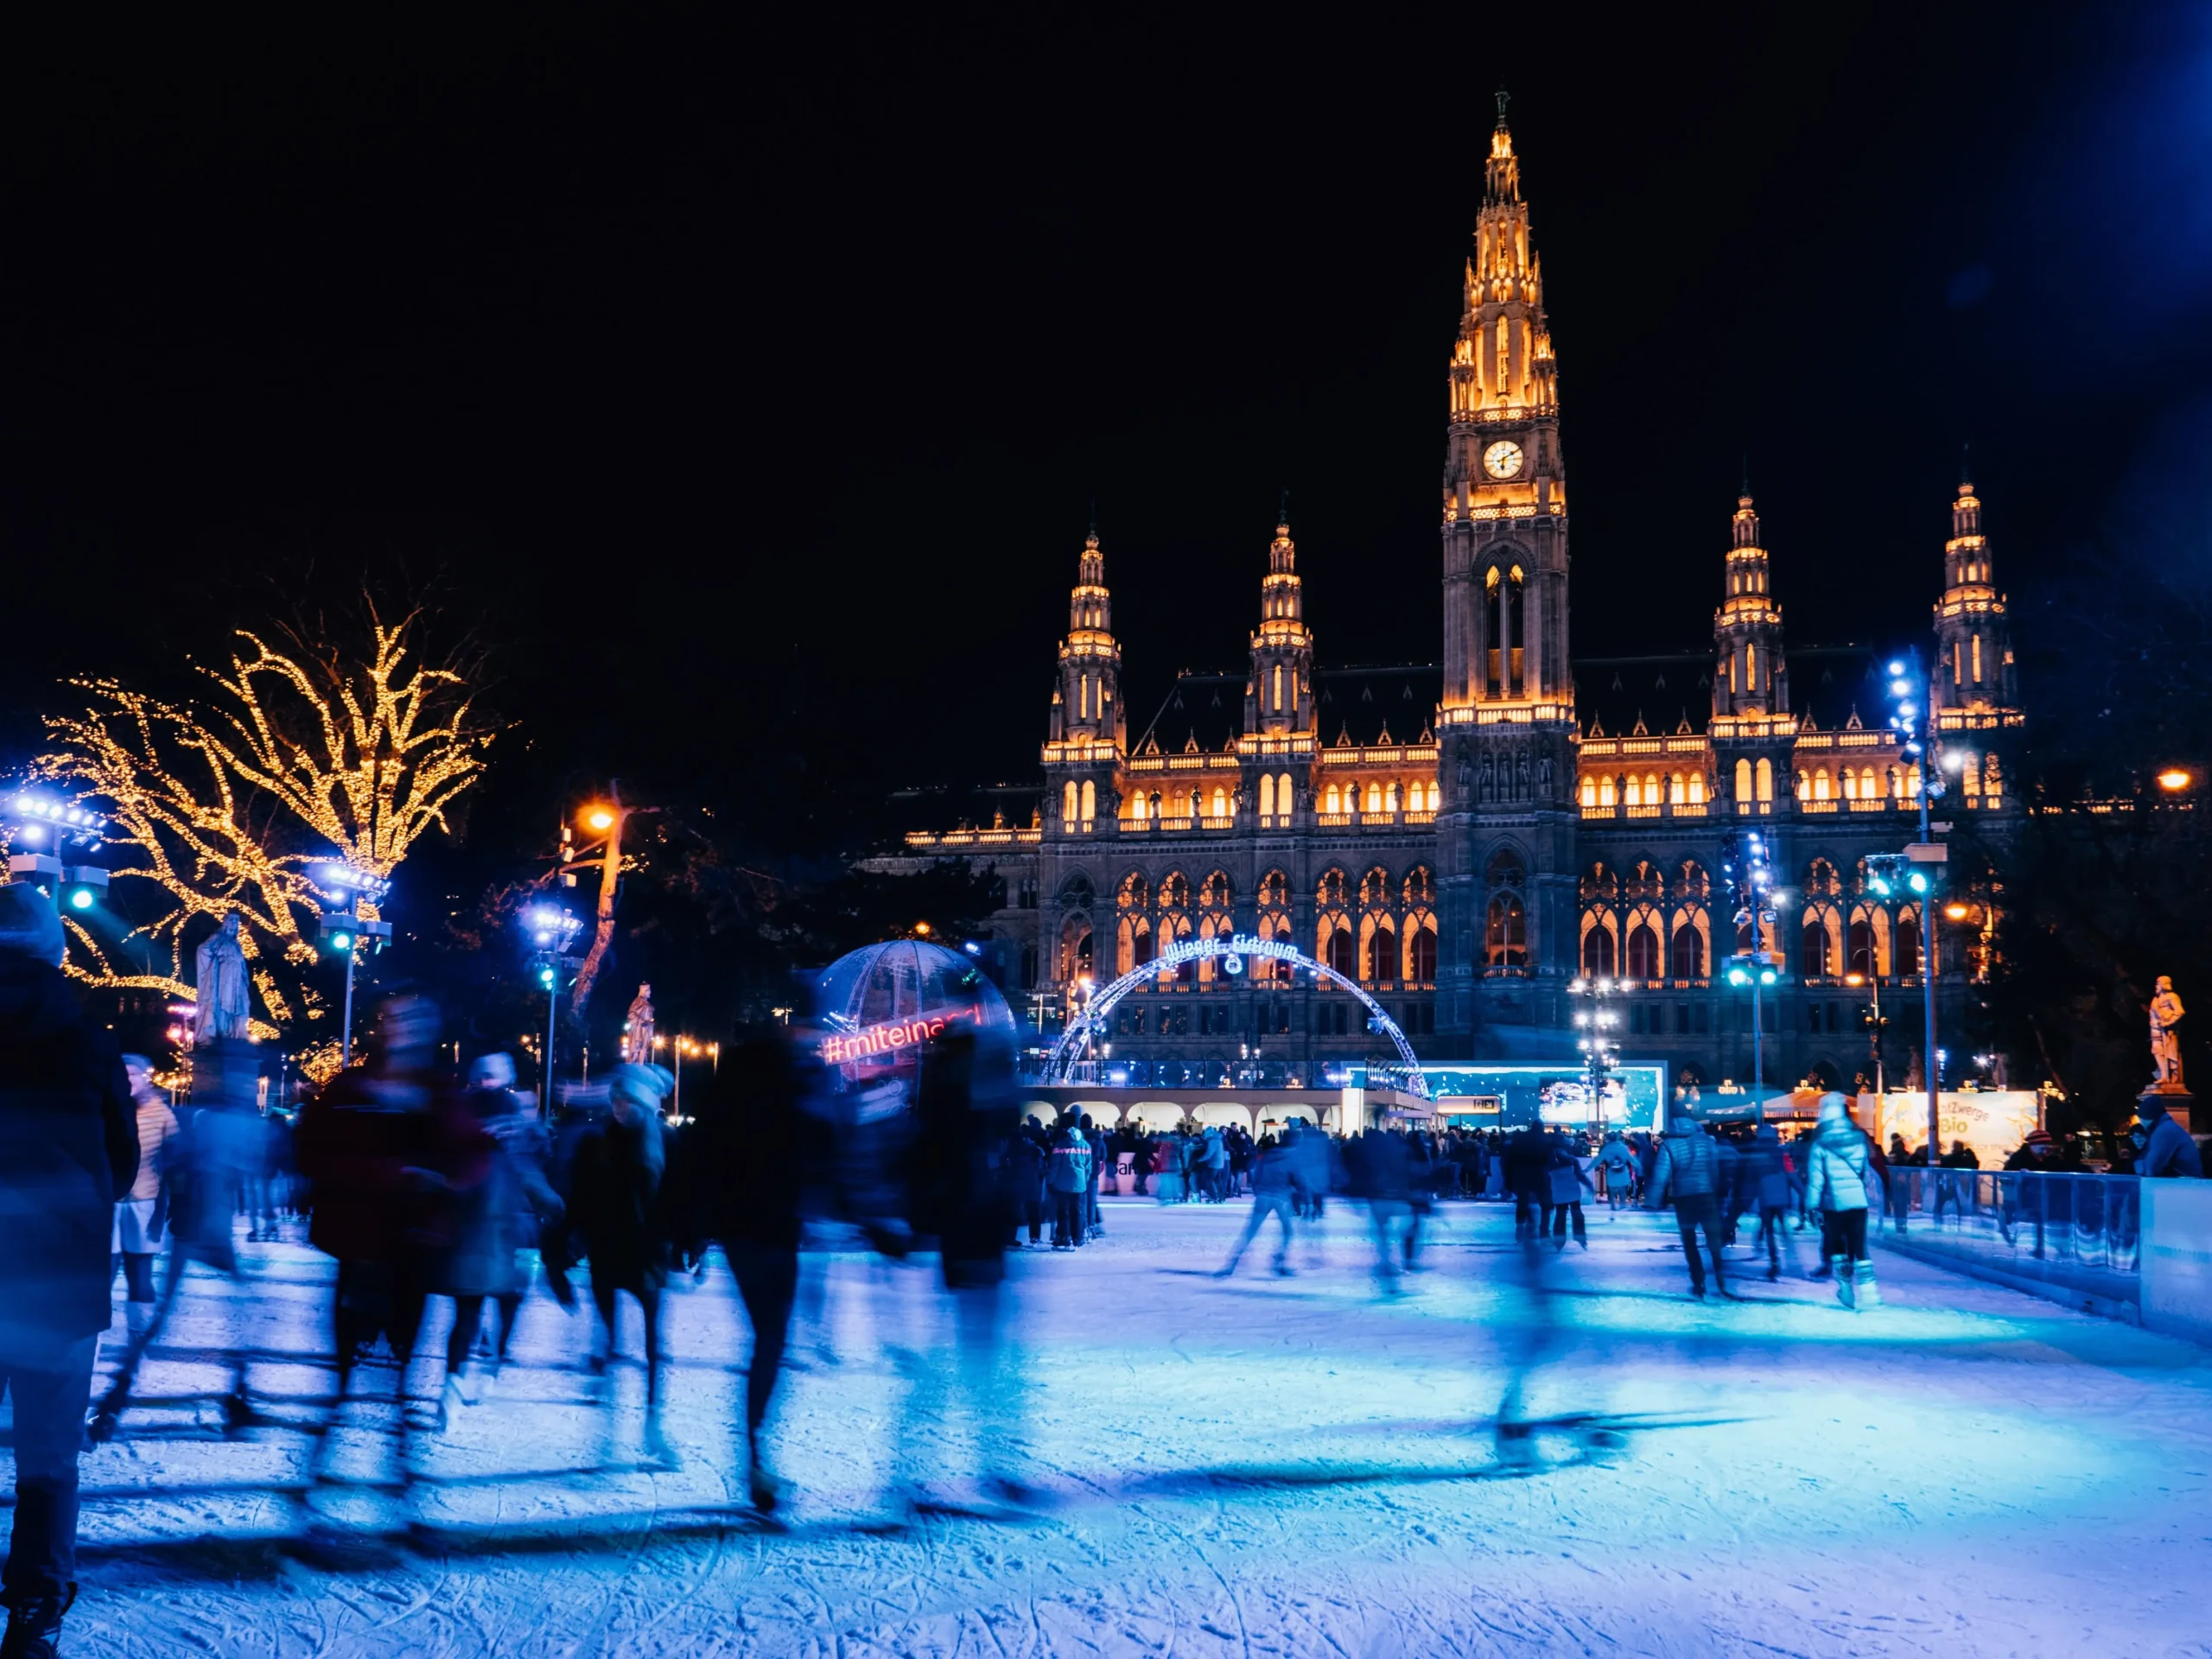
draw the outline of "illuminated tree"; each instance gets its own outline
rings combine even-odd
[[[282,652],[255,632],[238,631],[226,671],[201,667],[212,692],[191,704],[172,703],[104,678],[71,682],[92,698],[86,714],[47,721],[54,751],[40,758],[39,771],[106,804],[114,842],[136,855],[112,873],[153,885],[168,900],[163,913],[130,935],[168,962],[138,972],[114,963],[88,931],[73,922],[72,974],[99,985],[193,995],[185,980],[186,929],[196,916],[219,920],[235,911],[265,1021],[256,1020],[259,1033],[274,1038],[323,1012],[299,973],[316,954],[301,928],[318,914],[310,867],[336,858],[386,879],[432,827],[447,831],[452,805],[480,777],[493,731],[475,720],[467,677],[453,664],[427,664],[410,645],[420,613],[387,626],[370,607],[364,648],[355,653],[291,636]]]

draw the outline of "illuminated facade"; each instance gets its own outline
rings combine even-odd
[[[1769,1079],[1846,1084],[1872,1066],[1859,1014],[1867,976],[1883,982],[1891,1083],[1904,1075],[1927,963],[1922,907],[1874,894],[1861,861],[1916,840],[1921,774],[1887,723],[1892,703],[1886,664],[1866,649],[1789,651],[1759,518],[1747,487],[1734,504],[1709,652],[1578,662],[1569,657],[1569,531],[1557,365],[1513,142],[1502,118],[1494,133],[1450,367],[1441,519],[1441,664],[1380,669],[1318,668],[1288,524],[1275,527],[1243,672],[1182,675],[1150,723],[1130,737],[1103,554],[1095,531],[1082,550],[1043,750],[1043,804],[1033,827],[909,836],[908,859],[963,855],[995,864],[1017,899],[997,918],[1007,967],[1036,1009],[1057,1007],[1153,959],[1173,940],[1242,934],[1289,940],[1368,988],[1429,1057],[1555,1059],[1573,1053],[1567,982],[1584,972],[1629,982],[1624,1058],[1669,1060],[1679,1077],[1708,1085],[1750,1077],[1749,1005],[1715,973],[1715,960],[1752,945],[1726,874],[1756,831],[1789,892],[1762,945],[1784,965],[1783,988],[1765,1001]],[[1942,923],[1938,1006],[1951,1033],[1993,923],[1986,855],[2008,835],[2020,713],[2005,617],[1972,485],[1959,486],[1929,658],[1959,896],[1974,898],[1967,920]],[[1233,981],[1201,957],[1117,1007],[1111,1060],[1214,1075],[1242,1065],[1318,1067],[1372,1050],[1354,998],[1274,975],[1265,961]]]

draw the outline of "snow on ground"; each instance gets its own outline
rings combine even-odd
[[[829,1269],[830,1347],[787,1379],[776,1428],[797,1493],[780,1531],[749,1520],[730,1429],[747,1340],[725,1271],[671,1296],[668,1425],[680,1466],[640,1462],[642,1376],[633,1364],[610,1373],[611,1413],[582,1365],[588,1322],[535,1295],[499,1390],[426,1452],[414,1496],[353,1485],[331,1507],[352,1527],[391,1541],[387,1559],[329,1571],[296,1562],[276,1542],[301,1525],[302,1433],[332,1375],[317,1363],[329,1264],[301,1244],[248,1246],[245,1284],[195,1277],[122,1440],[86,1457],[81,1599],[66,1650],[77,1655],[836,1654],[1756,1655],[2212,1654],[2202,1583],[2212,1542],[2212,1381],[2205,1351],[1885,1255],[1886,1309],[1853,1317],[1821,1286],[1745,1278],[1746,1302],[1694,1304],[1666,1217],[1592,1212],[1591,1250],[1560,1259],[1547,1305],[1513,1287],[1510,1214],[1493,1205],[1448,1205],[1407,1296],[1376,1299],[1359,1213],[1335,1207],[1319,1268],[1272,1278],[1263,1243],[1231,1282],[1211,1279],[1246,1207],[1108,1203],[1106,1241],[1077,1252],[1018,1255],[1013,1315],[1025,1420],[1050,1501],[1031,1516],[931,1514],[893,1526],[883,1504],[905,1385],[875,1333],[927,1324],[938,1306],[926,1271],[843,1255]],[[1556,1342],[1528,1384],[1529,1414],[1605,1419],[1625,1444],[1593,1455],[1570,1433],[1542,1435],[1533,1470],[1500,1465],[1491,1427],[1513,1351],[1551,1307]],[[236,1320],[267,1421],[226,1442],[206,1395],[221,1386],[211,1352]],[[338,1466],[366,1477],[390,1447],[360,1407]],[[420,1365],[412,1380],[426,1411],[435,1377]]]

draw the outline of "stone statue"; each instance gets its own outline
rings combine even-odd
[[[648,983],[642,983],[626,1014],[626,1029],[621,1052],[627,1061],[642,1065],[652,1061],[655,1019]]]
[[[233,912],[226,915],[219,930],[198,947],[194,961],[194,1047],[207,1048],[220,1039],[246,1039],[250,1028],[250,982],[245,954],[238,942],[240,918]]]
[[[2181,1091],[2184,1089],[2177,1027],[2186,1013],[2182,1001],[2174,991],[2171,976],[2161,976],[2157,979],[2154,995],[2149,1004],[2150,1041],[2156,1072],[2152,1088],[2161,1090]]]

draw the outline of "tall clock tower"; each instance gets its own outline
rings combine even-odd
[[[1567,520],[1555,359],[1542,302],[1541,277],[1502,92],[1485,168],[1484,198],[1465,274],[1462,317],[1449,368],[1447,435],[1443,480],[1444,681],[1440,726],[1445,805],[1440,818],[1440,882],[1451,942],[1440,969],[1439,1032],[1471,1046],[1483,1027],[1558,1024],[1560,988],[1574,970],[1574,718],[1569,658]]]

